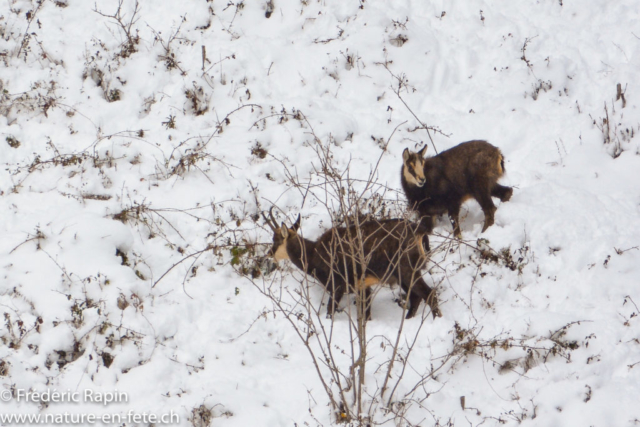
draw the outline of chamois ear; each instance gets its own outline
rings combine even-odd
[[[280,232],[283,238],[286,239],[288,238],[289,232],[289,231],[284,222],[281,224],[280,231]]]
[[[429,146],[425,145],[417,154],[422,158],[423,157],[425,152],[427,151],[427,147]]]
[[[292,229],[295,231],[297,231],[299,228],[300,227],[301,215],[299,214],[296,221],[293,225]]]
[[[404,152],[403,150],[403,162],[406,163],[410,157],[410,153],[411,154],[408,148],[405,148]]]

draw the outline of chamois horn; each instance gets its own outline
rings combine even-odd
[[[272,212],[273,208],[273,206],[269,209],[269,214],[270,218],[267,218],[264,214],[264,212],[261,212],[262,217],[264,218],[267,224],[271,229],[271,230],[275,232],[279,227],[278,228],[277,222],[274,217]]]

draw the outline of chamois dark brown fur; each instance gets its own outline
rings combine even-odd
[[[401,219],[363,222],[359,227],[336,227],[327,231],[315,241],[303,238],[297,232],[300,225],[300,215],[291,229],[283,223],[278,226],[270,210],[270,220],[263,216],[274,233],[273,244],[270,253],[276,260],[289,259],[301,270],[314,277],[324,285],[329,295],[327,317],[332,316],[344,294],[364,290],[366,319],[371,319],[371,286],[386,282],[390,284],[399,283],[408,296],[407,319],[415,315],[423,299],[431,308],[433,316],[440,316],[436,294],[422,278],[421,271],[426,265],[429,248],[428,236],[424,227]]]
[[[452,221],[455,235],[460,237],[459,214],[462,203],[471,197],[477,200],[481,207],[485,216],[483,232],[494,223],[494,215],[496,208],[492,200],[492,196],[506,202],[512,197],[513,188],[497,184],[498,179],[504,174],[504,157],[498,148],[481,139],[462,143],[435,156],[423,158],[426,147],[415,153],[405,148],[403,155],[403,164],[401,174],[401,183],[411,208],[417,211],[421,217],[421,222],[431,234],[433,229],[435,216],[448,213]]]

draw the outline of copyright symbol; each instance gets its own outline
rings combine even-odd
[[[0,400],[4,402],[8,402],[11,401],[12,397],[12,393],[11,390],[5,389],[0,392]]]

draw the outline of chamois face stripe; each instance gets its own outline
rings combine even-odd
[[[274,259],[277,261],[288,259],[290,259],[289,255],[286,248],[286,240],[284,240],[281,245],[277,248],[274,255]]]
[[[424,183],[425,179],[424,170],[424,159],[420,158],[416,153],[411,153],[408,159],[404,162],[403,173],[405,180],[409,183],[416,186],[421,187]]]
[[[296,235],[292,229],[286,228],[283,224],[283,226],[274,230],[274,236],[273,245],[270,251],[275,261],[283,260],[287,259],[291,259],[288,252],[287,247],[287,243],[289,239],[292,235]]]
[[[410,171],[407,165],[405,165],[403,171],[404,177],[407,182],[413,185],[418,185],[418,183],[415,177]]]

